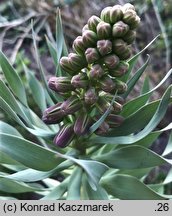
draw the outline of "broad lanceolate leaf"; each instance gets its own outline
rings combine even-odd
[[[165,198],[152,190],[147,186],[136,178],[128,175],[113,175],[111,176],[102,178],[101,183],[101,184],[109,194],[113,195],[116,199],[117,198],[125,200],[161,200]]]
[[[8,124],[2,121],[0,121],[0,129],[2,133],[5,133],[20,137],[22,138],[22,136],[15,128]]]
[[[25,139],[17,137],[12,135],[1,133],[0,134],[1,138],[0,147],[1,151],[5,153],[11,157],[13,159],[30,168],[42,171],[46,171],[50,170],[54,168],[64,160],[62,158],[58,158],[56,154],[53,152]]]
[[[170,100],[171,90],[171,86],[169,86],[169,87],[164,94],[160,103],[155,113],[149,122],[143,130],[139,132],[135,135],[111,137],[102,137],[98,136],[92,139],[93,142],[105,144],[105,143],[112,144],[132,144],[142,139],[148,135],[159,123],[162,119],[165,114]],[[133,133],[135,132],[134,130]]]
[[[22,82],[19,76],[6,57],[2,52],[1,50],[0,53],[0,65],[4,74],[5,77],[9,85],[13,92],[25,106],[27,106],[27,102],[25,90]]]
[[[107,166],[118,169],[131,169],[146,168],[153,167],[167,163],[167,160],[148,149],[140,146],[132,145],[134,146],[129,146],[120,148],[112,151],[108,153],[100,155],[94,157],[94,159],[106,164]]]

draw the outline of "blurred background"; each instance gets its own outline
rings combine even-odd
[[[56,20],[57,8],[59,7],[61,12],[64,36],[68,50],[71,51],[71,45],[74,39],[81,34],[82,28],[86,23],[89,17],[93,15],[100,15],[100,11],[107,6],[112,6],[116,4],[124,4],[128,2],[135,5],[137,12],[141,18],[141,23],[137,33],[137,38],[133,47],[133,54],[136,53],[142,49],[154,38],[160,34],[159,38],[154,42],[151,46],[139,59],[137,67],[141,67],[147,58],[146,54],[150,54],[151,58],[146,74],[144,75],[136,86],[131,96],[129,97],[135,97],[138,93],[147,74],[150,79],[150,84],[151,88],[161,81],[161,80],[172,66],[172,4],[171,0],[146,0],[142,1],[138,0],[69,0],[0,0],[0,47],[10,60],[20,74],[24,78],[22,65],[19,58],[22,58],[27,66],[34,71],[35,75],[39,78],[39,70],[36,61],[35,52],[33,42],[31,24],[31,20],[33,20],[33,25],[36,35],[36,40],[38,45],[41,61],[48,78],[50,76],[54,73],[55,69],[52,58],[50,56],[47,45],[45,35],[49,38],[52,43],[56,44],[55,40],[56,30]],[[167,142],[168,133],[159,137],[152,147],[153,150],[160,154]],[[163,172],[159,172],[159,168],[154,169],[147,180],[152,182],[169,169],[163,166]],[[160,128],[172,121],[172,107],[169,107],[166,116],[159,126]],[[172,82],[172,77],[163,87],[158,90],[154,97],[157,98],[163,93],[165,88]],[[14,123],[2,112],[0,118],[11,123],[13,125]],[[31,135],[25,134],[25,137],[29,139],[34,139]],[[30,101],[30,106],[35,107],[34,101]],[[35,110],[40,116],[40,111],[35,109]]]

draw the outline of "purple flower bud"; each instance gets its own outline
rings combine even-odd
[[[94,64],[96,65],[93,65],[90,71],[90,75],[89,73],[90,79],[97,79],[101,78],[104,74],[104,70],[103,69],[99,64]]]
[[[73,44],[73,48],[75,52],[82,55],[84,52],[85,54],[85,47],[83,41],[82,36],[78,36],[74,41]]]
[[[111,53],[112,49],[112,42],[109,40],[99,40],[97,43],[97,48],[99,52],[102,56],[104,56],[110,53]]]
[[[57,103],[57,104],[50,107],[45,110],[42,117],[42,121],[47,124],[55,124],[60,123],[63,119],[65,115],[63,111],[61,109],[61,104],[63,103]]]
[[[79,71],[87,65],[87,63],[85,57],[82,56],[75,53],[70,53],[68,57],[69,59],[69,61],[72,67],[75,71]]]
[[[135,11],[130,9],[129,9],[124,13],[123,20],[124,22],[129,25],[133,25],[132,24],[135,20],[136,16],[137,16]]]
[[[125,52],[127,48],[127,44],[123,41],[125,40],[119,39],[115,39],[117,40],[114,40],[112,44],[113,48],[113,50],[115,53],[115,54],[119,55],[125,53]]]
[[[127,47],[126,48],[126,49],[124,53],[119,54],[120,59],[122,60],[126,60],[130,58],[131,56],[131,50],[129,46]]]
[[[80,135],[78,136],[85,135],[87,133],[88,133],[90,127],[92,123],[92,120],[86,112],[87,111],[83,112],[85,111],[81,111],[78,116],[74,125],[74,130],[75,134]]]
[[[84,96],[85,102],[86,104],[91,105],[95,104],[98,98],[98,96],[94,88],[90,87],[92,88],[90,88],[86,91]]]
[[[125,35],[123,38],[124,41],[128,43],[126,44],[132,44],[134,41],[136,37],[136,32],[135,31],[129,30]]]
[[[63,126],[57,135],[55,136],[54,141],[55,145],[56,145],[61,148],[64,148],[70,144],[74,137],[75,136],[73,126],[72,124],[68,124],[68,125]]]
[[[99,60],[100,57],[98,52],[96,48],[88,48],[85,52],[86,59],[89,65],[90,64],[96,62],[98,60]]]
[[[83,107],[81,106],[83,106],[81,101],[78,97],[73,95],[74,96],[69,97],[67,100],[62,103],[61,108],[66,115],[75,113],[77,111]]]
[[[111,37],[112,31],[111,25],[108,23],[101,21],[97,26],[97,35],[99,39],[107,39]]]
[[[49,88],[57,92],[62,92],[64,93],[69,91],[73,91],[74,89],[74,88],[71,84],[71,79],[68,77],[51,77],[48,82],[48,84]]]
[[[88,28],[93,31],[96,32],[97,31],[96,28],[99,22],[101,22],[101,19],[98,17],[94,15],[90,17],[88,21]]]
[[[97,109],[98,109],[101,114],[104,114],[110,106],[110,105],[111,100],[109,103],[107,99],[106,101],[106,98],[102,96],[103,97],[99,97],[98,102],[96,104]],[[112,106],[110,110],[113,111],[113,107]]]
[[[112,33],[113,37],[122,37],[128,32],[129,28],[129,26],[123,22],[121,21],[119,21],[113,25],[113,28]]]
[[[128,10],[134,10],[135,12],[135,7],[131,4],[129,3],[125,3],[127,4],[124,4],[122,8],[124,12]]]
[[[61,58],[60,61],[60,65],[62,69],[63,70],[69,74],[72,75],[74,75],[76,72],[72,67],[69,61],[69,58],[65,56]]]
[[[110,54],[112,55],[108,55],[104,57],[104,62],[107,68],[109,69],[113,69],[118,65],[119,61],[118,55],[117,57],[115,54]]]
[[[96,135],[104,135],[109,131],[109,127],[110,128],[108,123],[104,121],[95,132]],[[95,120],[97,120],[101,117],[99,116],[97,116],[96,115]]]
[[[110,12],[112,8],[113,7],[107,7],[102,10],[100,18],[104,21],[108,23],[110,23]]]
[[[120,126],[124,121],[124,118],[121,116],[113,114],[109,114],[106,119],[106,121],[110,126],[111,128]]]
[[[83,33],[83,37],[82,35],[83,39],[83,42],[86,47],[95,46],[97,42],[97,34],[94,32],[90,30],[85,30]]]
[[[123,13],[122,6],[120,5],[117,5],[113,6],[110,12],[110,22],[113,24],[122,19],[123,15]]]
[[[123,106],[119,103],[115,101],[113,104],[113,113],[115,114],[119,114],[122,110]]]
[[[121,104],[122,106],[125,102],[125,99],[120,96],[116,96],[115,101]]]
[[[114,77],[121,77],[122,76],[128,71],[129,65],[127,62],[123,61],[121,61],[114,70],[110,71],[110,75]]]
[[[127,84],[119,80],[115,80],[116,88],[117,91],[118,89],[118,94],[122,94],[126,92],[127,90]]]
[[[108,92],[110,92],[115,89],[115,83],[114,82],[110,77],[106,76],[102,78],[101,79],[99,82],[100,87],[103,91]]]
[[[86,88],[88,85],[88,78],[86,73],[80,73],[72,77],[71,82],[72,85],[76,88]]]

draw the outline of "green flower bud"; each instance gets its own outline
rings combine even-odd
[[[99,97],[98,102],[96,104],[97,109],[98,109],[101,114],[104,114],[110,106],[110,103],[112,100],[109,102],[108,101],[106,98],[107,97],[101,96],[103,97]],[[113,107],[112,106],[110,110],[113,111]]]
[[[110,77],[106,76],[102,78],[101,79],[99,82],[100,87],[103,91],[108,92],[110,92],[115,89],[115,83],[114,82]]]
[[[83,105],[82,104],[81,100],[76,96],[72,95],[74,96],[69,97],[67,100],[62,103],[61,108],[62,110],[66,115],[75,113],[77,111],[81,109]]]
[[[129,28],[129,26],[123,22],[121,21],[119,21],[113,25],[112,33],[113,37],[122,37],[128,32]]]
[[[99,22],[101,22],[101,19],[98,17],[94,15],[90,17],[88,21],[88,28],[93,31],[96,32],[97,31],[96,28]]]
[[[131,50],[128,46],[123,54],[122,52],[119,56],[121,60],[126,60],[130,58],[131,56]]]
[[[94,64],[96,65],[93,65],[90,71],[89,75],[91,79],[97,79],[101,78],[104,74],[104,70],[102,68],[99,64]]]
[[[110,11],[110,22],[113,24],[122,19],[123,15],[123,13],[122,6],[120,5],[115,5],[115,7],[114,5]]]
[[[80,73],[72,77],[71,82],[72,85],[76,88],[87,88],[88,84],[89,84],[87,74],[85,73]]]
[[[120,126],[124,121],[124,118],[121,116],[113,114],[109,114],[106,119],[106,121],[109,125],[111,128]]]
[[[129,30],[125,35],[123,38],[124,41],[128,43],[126,44],[132,44],[134,41],[136,37],[136,32],[132,30]]]
[[[56,145],[61,148],[64,148],[70,144],[74,137],[75,136],[73,126],[72,124],[68,124],[64,126],[63,126],[57,135],[55,136],[54,141],[55,145]]]
[[[125,40],[119,39],[115,39],[117,40],[114,40],[112,44],[113,48],[113,50],[115,53],[116,54],[119,56],[121,54],[125,53],[125,52],[127,48],[127,44],[123,41]]]
[[[72,75],[76,74],[76,70],[75,72],[74,68],[72,68],[71,63],[70,65],[69,58],[65,56],[61,58],[60,61],[60,65],[62,69],[63,70],[69,74]]]
[[[118,92],[118,94],[122,94],[126,92],[127,90],[127,84],[119,80],[115,80],[116,90],[118,90],[117,94]]]
[[[98,52],[96,48],[87,48],[87,50],[85,52],[86,59],[89,65],[90,64],[91,64],[97,61],[97,59],[98,61],[100,57]]]
[[[110,12],[112,8],[113,7],[107,7],[103,9],[101,13],[100,18],[105,22],[110,23]]]
[[[74,89],[74,88],[71,84],[71,79],[68,77],[51,77],[48,82],[48,84],[49,88],[57,92],[62,92],[64,93],[69,91],[73,91]]]
[[[110,71],[110,75],[114,77],[121,77],[122,76],[128,71],[129,65],[127,62],[123,61],[121,61],[114,70]]]
[[[94,88],[92,87],[90,88],[86,91],[84,96],[85,102],[86,104],[91,105],[95,104],[98,99],[98,96]]]
[[[130,9],[128,10],[124,13],[123,20],[126,24],[131,25],[132,25],[132,24],[135,20],[136,16],[137,16],[135,11]]]
[[[139,26],[140,22],[140,17],[138,16],[136,16],[134,21],[133,22],[130,26],[130,29],[133,30],[137,28]]]
[[[101,21],[97,26],[97,35],[99,39],[107,39],[111,37],[112,31],[111,25],[108,23]]]
[[[62,103],[57,103],[57,104],[50,107],[45,110],[42,117],[42,121],[47,124],[55,124],[60,123],[63,119],[65,115],[65,114],[61,109],[61,107]]]
[[[88,47],[95,46],[97,42],[98,38],[97,40],[97,34],[94,32],[90,30],[85,30],[83,33],[83,37],[82,35],[83,39],[83,42],[86,47]]]
[[[83,41],[82,36],[78,36],[74,41],[73,44],[73,48],[75,52],[82,55],[85,51],[85,47]]]
[[[87,134],[89,131],[89,129],[92,123],[92,119],[89,116],[85,111],[81,111],[78,115],[78,116],[74,125],[74,130],[75,134],[79,135],[79,136]]]
[[[134,10],[135,12],[135,7],[131,4],[129,3],[125,3],[127,4],[124,4],[122,8],[124,12],[128,10]]]
[[[99,40],[97,43],[97,48],[99,52],[102,56],[104,56],[110,53],[111,53],[112,49],[112,42],[109,40]]]
[[[79,71],[83,68],[86,67],[87,63],[85,57],[82,56],[75,53],[70,53],[68,57],[69,59],[69,61],[72,67],[75,71]]]
[[[112,55],[108,55],[104,57],[104,62],[107,68],[109,69],[113,69],[118,65],[119,61],[118,55],[117,57],[115,54],[110,54]]]

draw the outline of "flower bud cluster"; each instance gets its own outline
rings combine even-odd
[[[56,104],[45,111],[43,115],[43,121],[48,124],[58,123],[64,120],[66,120],[69,115],[72,115],[72,123],[63,126],[62,128],[55,138],[54,141],[58,146],[63,147],[67,146],[75,136],[83,136],[89,132],[89,127],[99,119],[106,111],[110,105],[114,94],[117,93],[117,98],[112,107],[110,113],[102,124],[94,133],[101,135],[107,133],[109,129],[120,125],[124,120],[120,113],[122,109],[123,101],[119,94],[123,94],[127,89],[127,84],[121,81],[121,77],[125,75],[129,67],[127,61],[130,57],[131,53],[131,45],[134,41],[136,36],[136,29],[139,25],[140,19],[135,10],[134,6],[128,3],[122,6],[117,5],[103,9],[100,16],[101,17],[95,16],[90,17],[87,23],[82,30],[82,36],[78,36],[73,43],[73,53],[71,53],[66,57],[61,57],[60,62],[61,70],[70,75],[67,77],[51,77],[48,83],[49,88],[61,95],[64,99],[64,102]],[[93,114],[93,109],[97,111]]]

